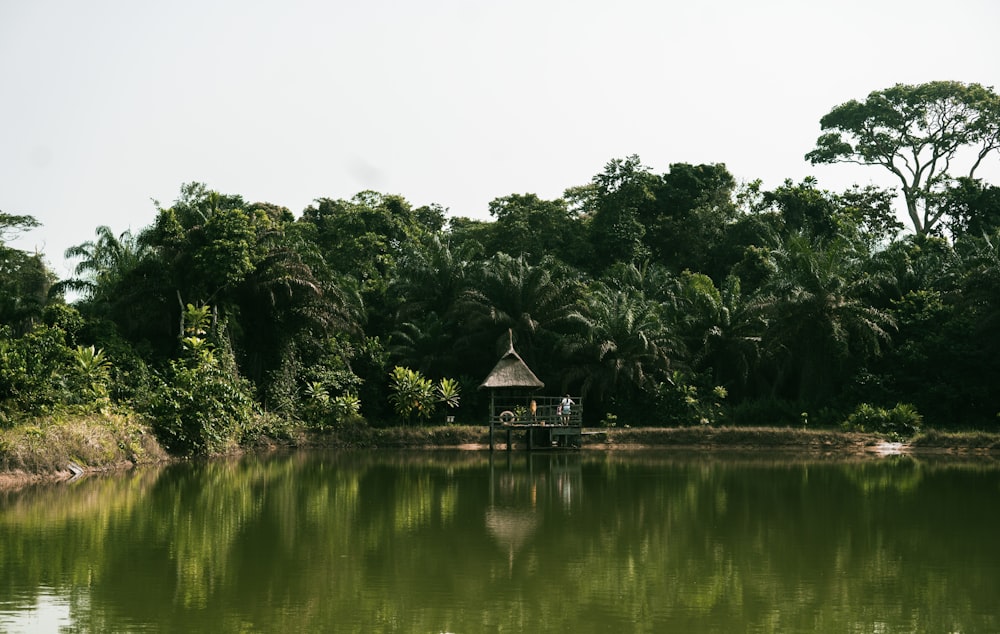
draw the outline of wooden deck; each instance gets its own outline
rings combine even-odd
[[[495,451],[497,447],[496,434],[500,434],[506,451],[511,451],[519,439],[519,445],[529,451],[561,449],[579,449],[582,445],[584,436],[603,434],[603,431],[584,431],[581,425],[577,424],[556,425],[525,423],[509,423],[495,422],[490,424],[489,439],[490,452]]]
[[[489,424],[489,444],[491,452],[496,450],[498,444],[504,445],[508,452],[516,446],[530,451],[552,449],[580,449],[584,436],[606,433],[602,431],[583,430],[583,397],[567,395],[541,396],[529,393],[499,396],[491,394]],[[565,412],[560,404],[566,396],[571,398],[572,406]]]

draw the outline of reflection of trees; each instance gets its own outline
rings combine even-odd
[[[992,534],[997,518],[996,466],[934,465],[907,459],[850,463],[767,459],[715,459],[675,453],[573,454],[567,462],[516,456],[494,465],[482,453],[383,453],[375,454],[296,454],[173,467],[119,478],[97,479],[0,498],[0,595],[32,603],[22,588],[50,588],[69,599],[79,630],[138,630],[151,623],[164,630],[339,631],[897,631],[989,631],[997,629],[996,587],[1000,548]]]

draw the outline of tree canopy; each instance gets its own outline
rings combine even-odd
[[[283,420],[320,429],[393,421],[400,413],[402,376],[462,394],[457,421],[482,422],[487,400],[476,388],[511,341],[551,394],[582,394],[588,424],[800,424],[803,416],[824,425],[847,420],[854,411],[918,411],[933,425],[996,426],[999,406],[1000,189],[975,177],[977,169],[997,147],[996,96],[982,86],[938,82],[919,86],[897,86],[836,108],[821,121],[826,130],[809,159],[883,166],[898,175],[915,232],[905,236],[891,206],[898,191],[871,186],[829,192],[813,176],[767,189],[758,180],[739,184],[723,163],[673,163],[662,173],[633,155],[607,162],[601,171],[549,201],[529,192],[498,196],[490,204],[490,221],[450,216],[438,205],[416,207],[400,195],[363,191],[349,198],[318,197],[297,216],[277,203],[255,202],[196,183],[184,184],[172,205],[157,204],[154,222],[134,235],[102,226],[66,254],[77,261],[74,277],[56,283],[41,256],[10,249],[3,237],[38,225],[31,216],[0,215],[0,423],[21,412],[39,414],[65,403],[99,408],[114,402],[157,416],[170,446],[196,452],[224,446],[228,436],[253,437],[253,420]],[[60,293],[69,288],[79,295],[69,307]],[[415,419],[430,420],[436,410],[428,404]],[[213,424],[199,422],[200,411],[213,412]],[[960,177],[956,164],[965,158],[970,163]],[[83,379],[79,367],[95,369]]]
[[[899,182],[909,218],[916,234],[932,234],[948,211],[948,206],[941,204],[941,195],[957,177],[975,178],[977,170],[988,156],[1000,147],[1000,97],[993,90],[976,83],[968,84],[952,81],[936,81],[918,85],[898,84],[890,88],[870,93],[864,102],[852,100],[838,106],[822,117],[820,124],[825,133],[818,138],[815,149],[805,155],[813,164],[841,162],[881,166],[894,175]]]

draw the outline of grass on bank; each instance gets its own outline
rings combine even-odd
[[[691,447],[839,451],[856,451],[888,441],[898,441],[897,436],[869,432],[785,427],[706,426],[663,428],[627,427],[586,429],[603,432],[585,443],[609,447]],[[293,444],[367,448],[408,448],[489,446],[489,431],[486,425],[402,426],[375,428],[362,425],[351,428],[304,435],[294,440]],[[1000,433],[976,432],[945,432],[930,430],[918,434],[904,443],[910,447],[917,449],[959,451],[964,450],[1000,452]]]
[[[41,418],[0,431],[0,473],[45,474],[67,473],[71,462],[91,471],[167,460],[169,456],[158,442],[147,421],[133,413],[106,413],[64,414]],[[584,444],[612,448],[689,448],[854,452],[881,443],[887,437],[871,433],[783,427],[706,427],[646,428],[641,427],[587,428],[604,433],[587,439]],[[291,431],[283,426],[278,440],[266,432],[276,431],[268,426],[260,442],[250,443],[255,446],[271,446],[353,448],[486,448],[489,444],[489,431],[486,425],[458,425],[373,427],[362,422],[323,431]],[[905,442],[914,450],[1000,453],[1000,434],[979,431],[953,432],[926,430]]]
[[[0,430],[0,472],[19,472],[33,474],[51,474],[69,471],[70,462],[86,469],[102,469],[162,461],[168,457],[146,424],[134,414],[104,413],[62,414],[37,418],[28,423]]]
[[[935,430],[928,430],[918,434],[908,442],[910,447],[918,449],[940,449],[956,451],[979,451],[1000,452],[1000,433],[994,433],[979,431],[947,432]]]

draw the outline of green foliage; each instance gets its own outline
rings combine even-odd
[[[671,383],[662,383],[657,390],[657,423],[671,426],[712,425],[722,422],[725,414],[722,404],[729,394],[723,386],[712,386],[704,381],[707,377],[690,376],[680,371],[673,371]]]
[[[302,404],[299,408],[299,417],[313,428],[323,428],[328,426],[332,410],[330,393],[326,386],[320,381],[311,381],[304,387]]]
[[[0,239],[0,324],[8,324],[17,334],[23,334],[40,321],[54,277],[39,254],[31,254],[4,246]]]
[[[950,187],[944,196],[941,203],[947,210],[947,216],[950,220],[949,229],[956,236],[969,235],[977,237],[990,234],[1000,229],[1000,187],[984,183],[980,179],[958,178],[954,185]]]
[[[675,334],[669,327],[663,304],[632,284],[643,285],[640,279],[628,280],[629,275],[635,274],[640,277],[644,274],[633,268],[624,270],[619,278],[610,278],[604,283],[595,284],[585,296],[585,303],[581,315],[587,325],[585,337],[570,339],[573,364],[566,373],[567,379],[581,384],[583,393],[592,394],[599,400],[613,396],[618,402],[643,402],[659,383],[667,381],[670,358],[678,347]]]
[[[108,384],[112,367],[103,350],[97,349],[93,346],[86,347],[78,345],[72,354],[73,366],[76,371],[76,377],[80,384],[80,392],[86,401],[99,404],[109,404],[109,395]]]
[[[396,365],[390,374],[390,400],[397,415],[401,417],[405,422],[410,423],[414,417],[421,421],[429,420],[432,415],[436,398],[431,380],[423,376],[420,372]]]
[[[461,404],[471,420],[485,412],[486,396],[475,388],[511,342],[541,381],[586,396],[588,425],[615,417],[623,424],[691,424],[720,421],[724,407],[734,422],[799,426],[806,410],[810,427],[839,423],[858,403],[912,403],[931,425],[962,427],[994,425],[1000,405],[1000,258],[996,187],[973,178],[940,177],[916,195],[921,208],[951,220],[952,235],[897,237],[892,191],[869,187],[833,194],[809,178],[764,191],[756,181],[739,189],[723,164],[671,164],[668,173],[656,173],[634,156],[609,162],[601,173],[552,201],[530,194],[502,195],[491,202],[492,223],[453,217],[446,228],[442,207],[413,208],[402,197],[365,191],[347,200],[320,198],[296,220],[286,208],[214,192],[197,183],[183,185],[178,199],[137,236],[99,227],[94,239],[70,250],[80,261],[74,275],[45,296],[51,277],[41,258],[0,246],[0,417],[7,426],[26,415],[121,405],[164,412],[163,435],[181,453],[211,452],[264,433],[286,434],[277,420],[332,430],[356,429],[363,441],[368,423],[425,422]],[[851,105],[826,121],[846,145],[820,146],[861,156],[847,112],[866,115],[886,133],[871,143],[892,142],[891,113],[937,112],[931,102],[953,104],[966,126],[954,140],[985,142],[991,115],[969,118],[993,93],[947,83],[882,91],[872,103]],[[31,219],[0,215],[0,234],[32,227]],[[72,308],[59,301],[60,289],[80,294]],[[847,155],[815,155],[817,162],[851,160]],[[275,416],[270,420],[252,416],[257,404]],[[985,100],[973,106],[962,99],[974,92]]]
[[[440,226],[441,219],[429,208],[414,210],[403,197],[364,191],[349,200],[320,198],[304,211],[301,222],[311,226],[322,256],[335,272],[354,277],[365,299],[382,299],[390,281],[394,276],[398,260],[411,242],[427,239],[430,229]]]
[[[67,259],[80,258],[74,269],[74,277],[57,283],[58,289],[74,291],[85,299],[104,304],[104,308],[121,300],[118,294],[123,293],[131,275],[151,253],[147,246],[140,243],[130,230],[116,236],[109,227],[101,225],[96,230],[97,239],[85,242],[67,249],[64,254]]]
[[[181,359],[171,360],[163,385],[153,399],[151,407],[157,433],[164,446],[173,453],[188,455],[200,455],[217,453],[240,441],[243,435],[253,428],[256,407],[249,384],[235,373],[230,355],[199,336],[191,335],[182,340],[183,351]],[[202,332],[201,310],[189,310],[188,315],[192,321],[185,321],[185,331],[195,333]]]
[[[1000,96],[979,84],[965,84],[953,81],[935,81],[917,85],[898,84],[890,88],[870,93],[864,103],[853,100],[836,107],[820,120],[824,133],[818,138],[816,148],[805,156],[814,164],[842,162],[881,166],[898,178],[913,228],[917,234],[931,234],[950,210],[948,204],[941,204],[943,193],[956,177],[963,176],[972,179],[986,156],[1000,147]],[[967,159],[971,166],[966,174],[955,173],[960,159]]]
[[[896,324],[891,312],[872,304],[868,298],[879,289],[880,278],[861,268],[862,256],[854,245],[837,240],[826,244],[798,234],[790,238],[775,255],[778,270],[765,286],[760,306],[769,327],[762,340],[769,371],[774,373],[778,389],[793,399],[817,403],[829,398],[847,379],[854,367],[880,355]]]
[[[341,429],[347,424],[358,419],[363,420],[360,414],[361,410],[361,399],[355,394],[349,392],[332,397],[328,387],[319,381],[312,381],[305,386],[304,393],[304,402],[300,410],[300,417],[311,427],[318,430]]]
[[[361,408],[361,402],[357,395],[351,393],[347,393],[334,397],[331,402],[331,409],[338,422],[342,422],[360,416]]]
[[[439,383],[435,386],[435,390],[438,402],[442,403],[448,408],[453,409],[459,407],[460,397],[460,386],[457,380],[449,378],[442,378]]]
[[[429,420],[435,411],[435,406],[439,403],[450,409],[458,407],[460,399],[460,387],[457,380],[444,378],[436,385],[418,371],[396,365],[390,375],[390,400],[397,415],[409,424],[414,418],[422,422]]]
[[[197,307],[188,303],[182,316],[184,327],[183,332],[190,337],[197,337],[204,336],[208,331],[211,315],[211,309],[208,305]]]
[[[912,404],[904,403],[897,404],[889,410],[866,403],[861,403],[847,418],[843,425],[844,430],[882,434],[893,439],[909,438],[918,433],[921,429],[923,418]]]
[[[616,262],[640,262],[648,257],[649,251],[645,241],[647,230],[641,219],[642,209],[656,199],[653,192],[657,179],[648,167],[644,166],[636,154],[623,159],[615,159],[606,164],[604,172],[593,177],[589,186],[577,190],[576,195],[580,202],[581,212],[591,217],[589,228],[590,248],[594,257],[589,264],[592,271],[599,271]]]
[[[0,327],[0,409],[13,413],[30,414],[41,414],[52,411],[55,406],[71,399],[65,378],[71,363],[71,351],[65,342],[65,332],[58,328],[40,325],[20,337],[14,337],[8,327]]]
[[[586,238],[583,225],[576,221],[577,212],[571,209],[565,200],[544,201],[534,194],[512,195],[494,199],[489,205],[489,213],[497,221],[491,225],[493,232],[485,247],[488,252],[503,252],[515,257],[524,256],[534,265],[545,257],[551,255],[566,263],[582,263],[579,256],[586,251]]]
[[[639,207],[639,217],[646,230],[643,239],[653,260],[674,270],[692,269],[711,275],[717,279],[723,275],[722,264],[718,260],[718,253],[727,225],[736,218],[737,212],[733,199],[736,181],[723,164],[702,164],[672,163],[668,172],[660,176],[652,186],[653,200]]]

